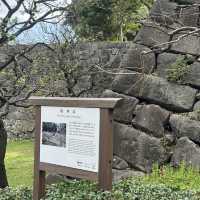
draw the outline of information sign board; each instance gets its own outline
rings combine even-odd
[[[99,144],[100,122],[100,108],[86,108],[64,107],[57,107],[41,106],[41,128],[40,151],[40,162],[53,164],[73,168],[95,172],[98,172],[99,162]]]
[[[45,186],[46,172],[62,174],[71,177],[97,181],[100,189],[103,190],[111,190],[112,186],[112,169],[113,147],[112,118],[113,109],[120,99],[118,98],[75,98],[53,97],[31,97],[30,100],[31,104],[35,106],[36,114],[35,137],[34,170],[33,200],[38,200],[45,196]]]

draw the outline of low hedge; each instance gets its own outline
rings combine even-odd
[[[112,192],[101,192],[96,190],[96,185],[92,183],[85,181],[74,181],[48,186],[46,195],[45,200],[159,200],[196,200],[200,199],[199,193],[192,191],[186,191],[180,190],[176,188],[166,186],[161,184],[159,185],[154,185],[143,183],[140,181],[136,181],[132,179],[128,179],[120,182],[114,186]],[[3,190],[0,190],[0,200],[32,200],[32,192],[31,188],[22,187],[17,189],[11,188],[7,188]]]

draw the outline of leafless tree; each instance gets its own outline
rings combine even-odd
[[[69,27],[64,26],[61,28],[57,27],[59,31],[55,31],[55,27],[52,31],[50,27],[43,26],[43,32],[49,36],[50,42],[50,46],[53,50],[51,52],[51,57],[48,56],[48,63],[56,68],[57,71],[55,79],[60,81],[64,84],[60,91],[52,87],[52,91],[48,91],[48,95],[55,96],[67,96],[72,97],[89,96],[93,94],[95,90],[99,87],[98,84],[99,76],[103,76],[103,70],[97,70],[96,64],[102,68],[110,68],[116,58],[119,54],[118,49],[113,49],[113,54],[115,55],[109,57],[108,61],[103,61],[102,58],[101,51],[95,51],[95,56],[89,49],[87,53],[87,63],[80,53],[81,51],[81,47],[82,43],[79,39]],[[55,82],[49,81],[50,84]],[[96,59],[93,60],[94,55]],[[55,86],[60,84],[54,84]],[[112,76],[112,74],[108,76]],[[49,76],[50,79],[53,75],[51,77]]]
[[[32,45],[22,45],[18,48],[15,47],[9,44],[26,31],[32,28],[37,24],[41,22],[50,23],[57,23],[62,19],[62,15],[65,9],[66,5],[61,6],[60,7],[61,3],[55,0],[17,0],[12,2],[8,0],[0,0],[0,9],[5,11],[5,13],[0,19],[0,49],[6,53],[6,59],[0,61],[0,188],[5,188],[8,184],[6,176],[6,172],[4,162],[7,140],[7,135],[3,123],[3,117],[9,112],[9,108],[11,105],[14,106],[27,107],[23,103],[32,93],[38,90],[38,86],[37,82],[33,83],[31,66],[33,62],[33,59],[29,57],[29,53],[40,45],[48,46],[43,43],[39,43]],[[23,19],[19,16],[21,12],[23,15]],[[30,87],[31,81],[33,84],[33,87]]]

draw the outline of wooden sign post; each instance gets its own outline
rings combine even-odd
[[[51,172],[61,174],[72,177],[96,181],[98,182],[100,190],[112,190],[112,169],[113,147],[112,122],[112,111],[116,104],[121,99],[115,98],[73,98],[41,97],[31,97],[30,100],[32,105],[36,106],[36,118],[35,141],[34,183],[33,190],[33,200],[38,200],[45,196],[45,176],[46,172]]]

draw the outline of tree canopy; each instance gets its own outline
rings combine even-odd
[[[125,2],[122,0],[73,0],[71,4],[68,8],[66,19],[66,24],[71,26],[77,35],[82,38],[92,40],[123,40],[127,32],[134,31],[138,29],[139,25],[137,22],[140,18],[146,16],[147,13],[153,2],[153,0],[142,0],[144,1],[136,0],[128,0]]]

